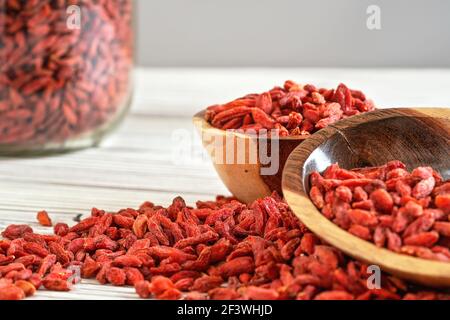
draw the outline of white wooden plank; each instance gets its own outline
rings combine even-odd
[[[31,221],[34,221],[34,216],[38,210],[46,209],[52,215],[57,215],[61,217],[68,215],[72,217],[78,214],[89,214],[92,207],[114,211],[128,207],[135,208],[145,201],[151,201],[157,204],[168,205],[174,197],[178,195],[176,192],[170,191],[166,192],[150,191],[139,191],[123,189],[99,188],[92,188],[88,186],[65,186],[46,184],[25,183],[14,181],[16,182],[8,182],[8,188],[0,190],[0,222],[6,219],[11,220],[22,215],[30,215]],[[185,194],[180,193],[188,204],[195,205],[195,201],[200,200],[212,200],[214,196],[206,194],[193,193]]]
[[[68,292],[58,292],[43,290],[37,291],[36,295],[30,298],[33,300],[40,300],[44,299],[47,300],[64,300],[68,299],[73,300],[112,300],[137,299],[138,297],[133,288],[128,286],[120,287],[116,287],[109,285],[100,285],[94,280],[89,280],[83,279],[81,283],[74,285],[72,290]]]

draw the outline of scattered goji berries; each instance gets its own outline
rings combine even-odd
[[[116,286],[133,285],[139,297],[163,299],[349,299],[450,299],[449,295],[441,292],[410,285],[386,274],[382,274],[382,289],[368,289],[367,280],[371,274],[365,265],[346,256],[337,249],[324,244],[297,219],[286,204],[277,194],[246,205],[231,198],[217,197],[216,201],[197,202],[196,208],[188,207],[182,198],[176,197],[168,208],[146,202],[137,209],[124,209],[114,213],[93,208],[91,215],[72,227],[59,223],[54,226],[54,235],[34,233],[31,227],[23,225],[11,225],[2,232],[4,239],[0,241],[0,299],[23,299],[42,287],[48,290],[67,291],[79,281],[77,274],[84,278],[94,278],[102,284],[110,283]],[[365,184],[358,183],[360,189],[356,192],[363,202],[370,197],[363,188]],[[438,182],[439,187],[434,189],[434,197],[445,195],[446,185]],[[348,190],[339,190],[340,197],[349,198]],[[446,230],[444,225],[434,225],[435,230]],[[329,204],[323,200],[324,206]],[[407,210],[417,210],[412,207]]]
[[[0,58],[2,62],[0,66],[0,147],[42,148],[48,143],[58,146],[67,140],[89,135],[96,131],[104,131],[106,126],[113,121],[125,107],[129,93],[129,78],[132,66],[132,0],[64,1],[43,0],[34,1],[9,0],[2,2],[0,10]]]
[[[37,214],[37,219],[40,224],[40,225],[45,226],[52,226],[52,222],[47,212],[48,211],[42,210],[44,211],[39,211]]]
[[[373,102],[367,99],[361,91],[350,89],[342,83],[335,89],[317,88],[312,84],[301,85],[289,80],[285,82],[283,87],[276,87],[269,91],[261,94],[250,94],[225,104],[215,105],[208,107],[205,114],[205,119],[215,127],[226,130],[230,129],[253,130],[257,132],[263,129],[272,130],[277,130],[280,136],[305,136],[317,131],[341,119],[364,112],[375,110]]]
[[[380,167],[360,168],[349,170],[341,169],[337,163],[329,166],[321,176],[317,171],[311,174],[311,183],[310,196],[312,201],[322,212],[329,219],[342,228],[363,239],[374,243],[379,247],[385,247],[393,251],[426,259],[450,262],[450,180],[444,181],[440,175],[430,167],[419,167],[409,172],[401,161],[392,161]]]

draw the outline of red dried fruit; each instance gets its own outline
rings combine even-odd
[[[134,222],[133,227],[133,231],[136,236],[138,239],[142,239],[144,236],[147,230],[147,226],[148,220],[147,216],[143,215],[139,215]]]
[[[319,242],[317,238],[311,233],[305,233],[302,238],[300,243],[300,247],[298,248],[302,251],[297,254],[297,251],[295,255],[296,256],[297,256],[301,253],[306,253],[310,255],[314,253],[315,247],[315,245]]]
[[[345,186],[340,186],[335,189],[336,198],[337,198],[344,202],[348,202],[347,203],[351,202],[353,196],[350,188]]]
[[[409,201],[405,204],[404,209],[405,213],[410,216],[416,218],[422,215],[423,214],[423,210],[424,208],[419,204],[413,201]]]
[[[384,189],[377,189],[370,194],[370,198],[372,201],[376,209],[381,211],[384,212],[389,212],[392,210],[393,206],[393,200],[390,194]]]
[[[121,269],[114,267],[110,267],[112,268],[109,268],[106,274],[107,281],[116,286],[121,286],[125,285],[126,281],[126,273]]]
[[[71,287],[71,285],[67,280],[59,278],[50,274],[50,275],[43,279],[42,284],[46,289],[53,291],[70,291]]]
[[[325,203],[322,193],[318,187],[314,186],[313,186],[310,191],[310,195],[309,193],[312,202],[314,203],[317,208],[322,209]]]
[[[137,294],[138,294],[140,298],[146,299],[150,297],[151,293],[151,285],[149,281],[141,280],[143,281],[136,282],[134,286]]]
[[[208,295],[214,300],[234,300],[239,298],[241,296],[236,291],[230,288],[214,288],[208,292]]]
[[[62,237],[66,236],[69,232],[69,226],[65,223],[57,223],[54,227],[54,231],[55,235],[61,236]]]
[[[52,222],[47,212],[47,211],[44,210],[37,213],[37,219],[40,224],[40,225],[49,227],[52,226]]]
[[[140,270],[136,268],[132,268],[126,267],[128,268],[124,268],[124,270],[126,274],[126,284],[132,286],[141,281],[144,280],[144,277]]]
[[[20,1],[11,0],[3,2],[0,17],[2,22],[0,55],[2,59],[0,102],[0,147],[15,147],[21,150],[38,149],[44,148],[48,144],[64,147],[66,141],[94,134],[100,134],[108,124],[114,122],[126,107],[130,89],[129,82],[133,61],[132,1],[128,0],[89,2],[74,0],[69,2],[44,0],[38,1]],[[67,10],[72,5],[76,5],[80,11],[80,25],[70,25],[72,16]]]
[[[415,169],[410,173],[406,170],[406,166],[399,161],[392,161],[380,167],[362,168],[357,168],[350,171],[342,169],[336,164],[329,166],[321,176],[317,171],[312,173],[310,179],[312,187],[310,194],[312,202],[322,211],[323,215],[351,233],[367,241],[372,241],[379,247],[386,247],[393,251],[416,256],[421,258],[448,261],[447,251],[440,249],[438,244],[450,245],[446,239],[450,234],[450,223],[438,220],[445,219],[449,208],[448,197],[450,193],[449,182],[444,180],[430,167],[420,167]],[[317,194],[321,194],[321,190],[326,190],[324,201],[317,201]],[[349,209],[348,201],[353,209]]]
[[[10,225],[3,231],[1,235],[6,238],[12,240],[19,238],[21,238],[27,233],[33,233],[33,229],[30,226],[26,225]]]
[[[353,210],[348,210],[347,214],[349,218],[353,223],[358,225],[370,227],[371,226],[375,226],[378,222],[377,216],[371,212],[369,211],[357,209],[351,209]]]
[[[81,269],[81,273],[82,277],[87,278],[91,278],[95,277],[97,273],[100,269],[101,268],[101,264],[92,259],[91,257],[87,256],[85,259]]]
[[[404,237],[408,237],[415,234],[427,231],[433,226],[435,222],[435,218],[430,214],[424,214],[411,223],[409,225],[404,231],[402,235]]]
[[[245,287],[242,291],[242,294],[245,299],[254,300],[276,300],[279,298],[279,294],[276,290],[263,288],[254,286],[247,286],[249,287]]]
[[[402,238],[397,233],[393,232],[389,229],[386,229],[387,243],[387,248],[390,250],[397,252],[399,251],[402,245]]]
[[[263,128],[270,129],[274,128],[275,124],[275,121],[272,117],[267,114],[262,110],[258,108],[252,108],[251,110],[252,116],[255,122],[255,123],[260,124]]]
[[[13,256],[6,256],[0,255],[0,266],[7,265],[14,261],[15,261],[15,257]]]
[[[290,240],[281,248],[280,253],[280,254],[283,259],[288,261],[291,260],[292,256],[293,256],[295,251],[299,245],[301,241],[300,238],[294,238]]]
[[[72,261],[72,257],[67,250],[65,250],[63,246],[58,243],[54,242],[50,242],[48,246],[50,252],[56,256],[58,262],[59,262],[63,265],[65,265]]]
[[[0,276],[4,276],[10,272],[13,271],[20,271],[25,270],[25,266],[24,265],[20,263],[15,262],[4,266],[0,266]]]
[[[435,231],[436,231],[443,236],[450,237],[450,222],[444,222],[438,221],[436,222],[435,222],[433,227]]]
[[[151,292],[155,294],[155,295],[159,295],[163,293],[167,290],[174,288],[174,284],[173,283],[169,278],[162,276],[153,276],[151,282]]]
[[[15,286],[20,288],[24,292],[26,297],[32,296],[36,292],[36,288],[35,287],[31,282],[23,280],[16,280],[14,284]]]
[[[108,282],[107,277],[107,273],[111,266],[111,263],[108,261],[106,262],[101,263],[101,265],[100,269],[95,277],[98,282],[102,284],[106,284]]]
[[[433,176],[430,177],[425,179],[417,183],[412,190],[412,196],[418,199],[424,198],[431,194],[435,185],[435,180]]]
[[[435,199],[435,203],[436,207],[441,209],[445,212],[449,214],[450,214],[450,192],[446,194],[441,194],[437,195]]]
[[[57,258],[56,255],[52,254],[43,258],[39,267],[37,271],[37,274],[41,276],[44,276],[56,262]]]
[[[385,228],[380,225],[376,227],[373,235],[373,239],[375,244],[379,247],[384,247],[386,242],[386,232]]]
[[[348,232],[360,238],[368,241],[372,239],[372,235],[371,234],[370,229],[364,226],[356,224],[353,225],[352,224],[348,230]]]
[[[291,81],[286,81],[283,88],[277,87],[261,94],[251,94],[222,105],[214,105],[207,108],[205,114],[205,119],[214,126],[223,130],[232,129],[254,130],[258,132],[263,129],[274,129],[278,131],[279,136],[308,135],[347,116],[369,111],[376,109],[371,101],[369,100],[359,91],[349,89],[341,83],[336,90],[317,89],[312,85],[301,85]]]
[[[271,114],[272,110],[273,110],[272,99],[270,92],[267,92],[262,94],[257,97],[255,103],[255,107],[262,109],[266,114]]]
[[[334,290],[336,291],[326,291],[316,295],[315,300],[353,300],[354,298],[354,296],[344,291],[340,291]]]
[[[9,285],[7,286],[0,286],[0,300],[20,300],[25,298],[26,296],[24,292],[20,287],[13,285]]]
[[[41,286],[42,284],[42,277],[37,274],[32,274],[32,275],[28,280],[29,282],[33,284],[37,291]]]
[[[430,232],[424,232],[413,235],[410,236],[404,239],[404,244],[407,245],[429,247],[433,246],[438,240],[439,239],[439,235],[436,231],[432,231]]]
[[[239,275],[242,273],[252,273],[254,270],[254,263],[252,258],[250,257],[239,257],[229,261],[228,261],[218,267],[218,274],[226,278],[237,275]]]
[[[140,258],[139,260],[139,257],[131,255],[122,255],[124,256],[120,256],[114,259],[113,264],[114,265],[118,267],[124,268],[125,267],[134,267],[138,268],[142,266],[142,262]]]
[[[88,247],[89,242],[85,241],[84,246],[85,250],[101,249],[112,250],[116,250],[118,246],[117,242],[111,239],[105,235],[101,235],[92,239],[92,247]]]
[[[158,299],[165,300],[176,300],[180,299],[182,294],[178,289],[174,288],[171,288],[156,296]]]
[[[192,291],[206,292],[210,290],[220,286],[223,282],[222,278],[218,276],[212,276],[206,275],[196,279],[193,284],[189,289]]]
[[[206,232],[201,234],[197,236],[186,238],[179,241],[175,244],[175,248],[182,249],[186,247],[196,245],[201,243],[205,244],[209,242],[218,240],[219,236],[218,234],[212,231],[208,231]]]
[[[92,217],[84,220],[63,237],[29,233],[27,228],[21,227],[10,234],[15,240],[0,240],[0,294],[5,286],[14,286],[14,281],[24,280],[38,289],[42,284],[49,290],[70,290],[71,284],[78,282],[73,271],[64,268],[80,266],[83,279],[95,277],[101,284],[134,285],[139,296],[146,298],[153,296],[159,299],[179,299],[182,291],[186,291],[185,299],[351,299],[395,299],[412,293],[417,294],[421,289],[382,274],[382,289],[375,291],[365,287],[367,266],[348,257],[338,250],[324,244],[304,227],[279,196],[273,195],[246,205],[229,198],[218,197],[216,201],[198,202],[196,209],[188,207],[181,198],[176,198],[171,206],[165,208],[148,203],[141,206],[140,210],[126,209],[113,214],[97,209],[91,211]],[[442,210],[430,207],[425,209],[400,235],[391,230],[395,218],[384,213],[380,215],[372,210],[369,214],[376,215],[380,224],[367,226],[349,224],[349,228],[369,233],[380,246],[422,258],[450,261],[450,252],[444,238],[430,248],[404,245],[401,240],[424,233],[439,234],[439,230],[446,230],[446,224],[434,224],[448,218]],[[381,174],[372,169],[366,173],[339,170],[336,166],[327,172],[327,179],[318,179],[314,182],[319,189],[324,188],[321,183],[335,179],[349,177],[352,181],[340,180],[351,190],[366,188],[369,194],[384,186],[372,177],[380,178]],[[323,210],[338,202],[340,206],[335,217],[341,217],[351,210],[350,204],[342,201],[345,197],[334,201],[334,189],[340,186],[333,183],[323,199],[327,202]],[[147,230],[142,239],[137,239],[135,222],[141,219],[141,215],[148,217]],[[42,249],[49,251],[42,258],[26,251],[43,253]],[[372,176],[361,182],[356,181],[365,174]],[[448,298],[443,292],[435,297]],[[362,200],[366,191],[358,191]],[[31,287],[23,282],[24,291]],[[161,245],[159,240],[166,241],[167,245]],[[69,229],[62,226],[63,234]],[[389,164],[395,169],[398,165]]]
[[[183,278],[174,283],[175,288],[180,291],[188,291],[191,286],[193,285],[194,281],[194,279],[192,278]]]

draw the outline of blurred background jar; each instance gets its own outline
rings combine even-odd
[[[61,151],[95,145],[107,133],[123,118],[130,104],[131,96],[131,79],[133,60],[132,0],[5,0],[0,2],[0,154],[32,153]]]

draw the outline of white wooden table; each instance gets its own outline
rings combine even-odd
[[[217,194],[228,194],[204,154],[190,119],[191,115],[207,105],[227,101],[250,92],[261,92],[289,78],[303,83],[308,82],[327,87],[335,87],[341,81],[353,88],[361,89],[381,107],[431,106],[450,106],[450,70],[400,70],[302,69],[140,69],[136,71],[135,96],[131,111],[121,127],[99,147],[68,154],[41,158],[0,158],[0,230],[13,223],[28,223],[38,232],[52,232],[47,228],[39,227],[35,218],[37,210],[47,209],[53,220],[73,224],[73,218],[80,214],[88,215],[92,207],[113,210],[128,207],[135,207],[147,200],[167,206],[176,195],[182,195],[191,205],[197,200],[211,199]],[[84,281],[66,294],[40,290],[33,299],[135,299],[134,288],[102,286],[93,281]]]

